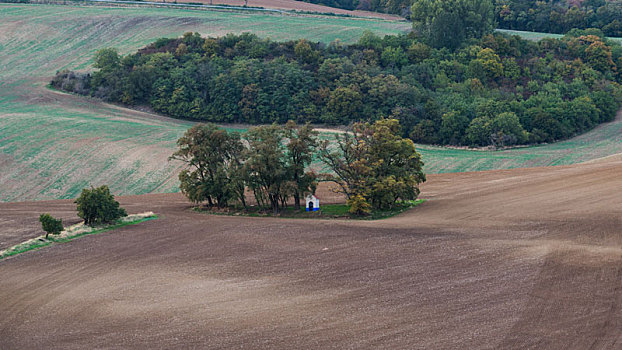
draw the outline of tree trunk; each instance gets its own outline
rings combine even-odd
[[[294,193],[294,209],[296,210],[300,210],[301,208],[300,197],[300,193],[297,189]]]

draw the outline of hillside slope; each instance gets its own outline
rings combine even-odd
[[[0,68],[2,72],[0,83],[0,166],[0,201],[13,201],[73,198],[86,186],[108,184],[115,194],[125,195],[177,191],[178,164],[166,161],[174,150],[176,141],[191,124],[106,104],[96,100],[60,93],[47,89],[46,85],[58,69],[88,69],[95,50],[105,47],[115,46],[123,53],[133,52],[159,37],[176,37],[187,31],[197,31],[205,35],[221,35],[225,33],[249,31],[278,40],[304,38],[328,42],[338,37],[345,42],[354,42],[367,29],[380,34],[395,34],[409,29],[409,23],[315,16],[291,16],[146,8],[121,8],[0,4]],[[570,164],[622,153],[622,113],[615,121],[602,125],[592,131],[571,140],[553,144],[494,152],[419,146],[429,173],[435,173]]]
[[[120,198],[129,212],[152,210],[160,215],[160,219],[13,257],[0,262],[0,307],[4,316],[0,321],[0,348],[111,348],[144,346],[150,348],[192,347],[289,349],[294,348],[394,348],[612,349],[621,347],[622,305],[622,199],[614,189],[622,188],[622,156],[580,165],[454,174],[431,175],[421,194],[429,200],[420,207],[391,219],[373,222],[296,220],[213,216],[188,211],[189,205],[179,194],[162,194]],[[3,227],[35,227],[37,213],[49,209],[51,203],[0,203],[0,217],[13,217]],[[53,211],[65,216],[74,207],[69,201],[53,203]]]

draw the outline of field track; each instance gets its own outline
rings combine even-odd
[[[428,202],[395,218],[373,222],[351,221],[321,221],[213,216],[190,212],[188,203],[178,193],[120,197],[130,213],[151,210],[159,214],[160,219],[20,255],[0,261],[0,349],[47,348],[245,348],[286,349],[314,348],[433,349],[622,349],[622,197],[617,189],[622,188],[622,156],[617,155],[586,164],[470,173],[430,175],[421,193]],[[37,215],[45,210],[77,222],[71,201],[0,203],[3,242],[37,235]]]

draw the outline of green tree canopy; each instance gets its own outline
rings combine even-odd
[[[83,189],[81,195],[74,201],[77,204],[78,216],[83,219],[85,224],[91,226],[98,224],[107,224],[115,222],[118,219],[127,215],[126,211],[119,206],[119,202],[115,201],[113,196],[110,192],[108,186],[104,185],[100,187],[88,189]]]
[[[419,194],[418,185],[426,180],[423,171],[423,164],[420,154],[416,151],[414,143],[409,139],[401,137],[401,133],[399,121],[395,119],[381,119],[372,124],[366,123],[356,123],[351,133],[346,133],[336,137],[337,150],[333,148],[329,139],[323,142],[320,149],[320,157],[335,174],[334,179],[349,200],[357,203],[357,208],[365,208],[360,202],[360,195],[376,209],[385,209],[393,207],[399,199],[406,200],[416,199]]]
[[[50,234],[59,235],[63,230],[62,219],[56,219],[49,214],[45,214],[41,214],[39,220],[42,224],[42,228],[46,233],[46,240]]]
[[[213,124],[198,124],[188,130],[177,142],[179,148],[170,158],[180,160],[190,168],[182,171],[179,176],[182,192],[192,201],[198,203],[207,201],[210,206],[215,205],[222,207],[226,206],[231,199],[237,198],[245,205],[243,188],[239,190],[240,183],[232,180],[240,178],[234,174],[240,168],[244,154],[244,147],[241,141],[239,133],[227,131]]]
[[[479,38],[493,30],[494,12],[494,7],[491,0],[415,0],[411,9],[411,17],[414,28],[428,44],[437,47],[458,48],[466,39]]]

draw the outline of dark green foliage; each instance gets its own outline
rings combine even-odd
[[[357,9],[356,8],[359,2],[359,0],[303,0],[303,1],[311,3],[318,4],[331,7],[340,8],[351,10]]]
[[[56,235],[60,234],[63,230],[62,219],[54,219],[51,215],[46,213],[47,214],[41,214],[39,220],[42,224],[42,228],[46,233],[46,240],[50,234]]]
[[[426,43],[434,47],[439,47],[455,48],[460,46],[466,39],[479,38],[493,31],[494,8],[492,0],[415,0],[412,7],[411,16],[414,28]]]
[[[350,10],[362,10],[396,14],[407,17],[410,12],[411,0],[302,0],[311,3]]]
[[[83,219],[86,225],[93,226],[99,224],[108,224],[113,223],[121,217],[128,216],[124,209],[119,207],[119,202],[115,201],[113,196],[107,186],[104,185],[100,187],[88,189],[83,189],[81,195],[74,201],[77,205],[78,216]]]
[[[500,28],[553,33],[566,33],[574,29],[599,28],[605,36],[622,37],[622,1],[572,1],[568,0],[554,1],[519,0],[496,0],[495,16]]]
[[[622,2],[613,0],[601,0],[579,1],[566,0],[552,1],[522,0],[494,0],[494,19],[499,28],[552,33],[566,33],[576,28],[581,29],[598,28],[605,36],[622,37]],[[356,9],[397,14],[413,19],[410,6],[418,0],[361,0],[357,1],[347,0],[304,0],[308,2],[350,10]],[[450,21],[454,17],[447,17],[441,21],[450,27],[455,23]],[[467,12],[457,12],[465,14]]]
[[[245,134],[245,139],[248,143],[248,158],[245,164],[245,170],[248,180],[248,186],[253,192],[258,203],[263,206],[268,206],[276,213],[285,206],[285,202],[294,188],[294,186],[289,179],[285,157],[285,148],[283,144],[283,129],[277,125],[253,127]]]
[[[622,101],[622,47],[594,35],[576,31],[561,39],[550,39],[534,42],[497,34],[467,40],[454,50],[435,48],[410,35],[380,37],[366,31],[357,44],[345,46],[337,42],[327,45],[302,40],[279,43],[247,33],[238,36],[230,34],[220,38],[202,38],[197,34],[188,33],[178,39],[161,39],[131,55],[121,57],[113,50],[99,50],[96,59],[97,71],[90,76],[63,71],[53,81],[54,86],[82,93],[90,87],[89,93],[111,101],[135,105],[148,104],[156,111],[175,117],[208,122],[234,122],[256,124],[284,123],[291,119],[298,123],[348,124],[358,121],[375,121],[382,117],[397,118],[402,126],[402,136],[409,136],[416,142],[453,145],[496,146],[554,141],[575,135],[613,118]],[[465,38],[479,35],[486,30],[475,28],[474,22],[468,26]],[[470,6],[478,3],[463,0]]]
[[[212,124],[198,124],[188,130],[177,142],[179,149],[170,157],[185,162],[191,170],[183,170],[179,175],[181,191],[191,200],[196,203],[207,201],[210,206],[226,207],[232,199],[240,200],[245,205],[243,192],[238,190],[240,178],[237,173],[240,168],[245,156],[243,152],[244,148],[239,134],[234,132],[230,133]]]
[[[191,169],[180,172],[181,191],[194,203],[206,202],[210,206],[225,207],[236,201],[246,208],[245,194],[247,188],[253,192],[260,207],[269,207],[276,213],[285,207],[289,198],[293,197],[296,210],[300,208],[300,198],[314,190],[316,183],[316,174],[305,170],[312,160],[312,153],[317,143],[317,133],[309,124],[299,127],[291,120],[283,127],[275,125],[255,127],[244,134],[244,143],[238,133],[226,131],[212,124],[203,125],[199,124],[191,128],[178,141],[179,150],[175,152],[171,158],[183,161]]]
[[[292,121],[288,121],[284,129],[284,135],[287,140],[286,151],[286,166],[289,178],[295,185],[293,189],[294,209],[300,209],[300,205],[301,197],[307,193],[315,191],[310,189],[313,187],[317,177],[314,172],[306,172],[306,167],[310,165],[317,142],[318,131],[317,133],[309,124],[299,127]]]

